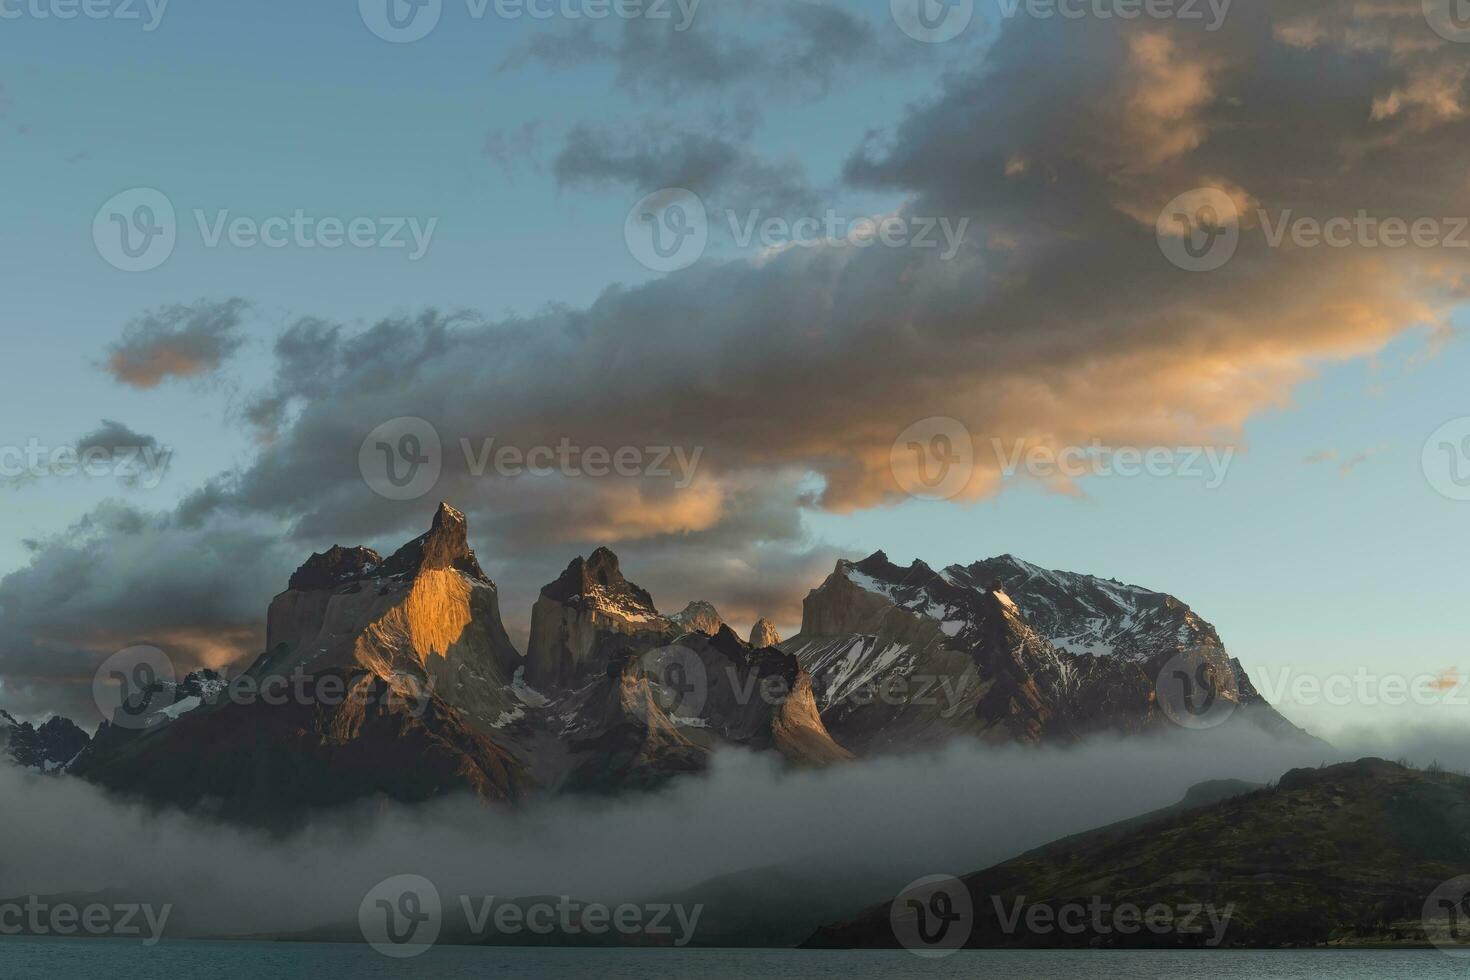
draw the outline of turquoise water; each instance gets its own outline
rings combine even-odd
[[[355,980],[359,978],[420,978],[438,980],[560,980],[580,976],[625,980],[728,980],[803,980],[829,977],[844,980],[902,980],[906,978],[1028,978],[1032,980],[1194,980],[1306,980],[1319,977],[1337,980],[1433,980],[1470,975],[1470,960],[1452,958],[1436,951],[1166,952],[964,952],[940,960],[925,960],[904,952],[852,952],[768,950],[595,950],[440,947],[414,959],[391,960],[364,946],[217,942],[172,942],[150,948],[124,941],[0,939],[0,980],[154,980],[163,976],[196,980]]]

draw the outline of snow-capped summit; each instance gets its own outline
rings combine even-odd
[[[1076,654],[1109,655],[1139,662],[1201,646],[1223,647],[1215,628],[1171,595],[1086,574],[1048,570],[1007,554],[966,566],[952,565],[943,572],[947,580],[969,588],[1004,586],[1019,605],[1032,626],[1059,648]]]
[[[1168,660],[1182,654],[1204,658],[1226,678],[1258,723],[1276,733],[1296,731],[1260,698],[1237,661],[1230,659],[1214,628],[1173,596],[1086,575],[1043,569],[1008,555],[936,572],[921,560],[903,568],[878,552],[861,561],[839,561],[831,576],[804,600],[802,633],[783,644],[811,673],[824,719],[839,742],[860,748],[939,739],[958,730],[1030,740],[1079,737],[1094,730],[1140,731],[1165,724],[1155,697],[1155,677]],[[923,678],[953,692],[943,708],[913,691]],[[885,691],[904,691],[904,696],[884,698]]]

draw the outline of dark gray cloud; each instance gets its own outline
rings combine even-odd
[[[248,303],[240,298],[217,302],[202,300],[192,304],[167,306],[145,314],[127,324],[120,340],[109,348],[103,367],[119,382],[137,388],[152,388],[170,379],[199,378],[213,373],[244,344],[241,328]]]
[[[614,65],[619,85],[640,92],[657,92],[670,99],[692,93],[728,90],[731,86],[748,84],[767,90],[799,85],[821,91],[843,75],[876,69],[891,70],[915,64],[906,57],[890,24],[879,25],[837,3],[790,0],[703,0],[690,24],[681,31],[678,19],[629,18],[617,23],[579,23],[559,32],[540,34],[501,64],[502,70],[517,69],[532,61],[562,70],[602,62]]]
[[[189,524],[178,515],[154,513],[111,501],[101,505],[60,534],[30,542],[31,563],[0,579],[0,673],[7,708],[27,714],[43,709],[71,714],[87,728],[99,721],[90,699],[92,671],[107,655],[135,643],[149,643],[167,651],[181,668],[225,665],[263,645],[265,601],[282,589],[290,572],[301,560],[271,522],[232,516]]]
[[[302,320],[278,341],[276,376],[246,412],[264,439],[256,463],[192,496],[176,514],[135,518],[143,532],[95,528],[86,545],[67,537],[36,550],[31,565],[0,582],[0,633],[42,647],[81,628],[196,633],[209,617],[220,631],[258,628],[265,601],[294,561],[331,543],[396,544],[422,529],[439,497],[470,511],[487,569],[506,586],[509,620],[572,554],[608,543],[629,557],[629,572],[673,608],[690,597],[748,609],[792,608],[830,552],[802,532],[802,514],[815,507],[841,513],[905,500],[892,455],[898,434],[917,420],[944,415],[964,425],[978,452],[959,500],[982,500],[1004,480],[991,440],[1037,446],[1195,446],[1239,443],[1246,419],[1282,401],[1323,362],[1369,356],[1413,326],[1442,323],[1470,271],[1463,249],[1273,248],[1262,226],[1278,217],[1470,215],[1470,133],[1461,50],[1437,39],[1417,17],[1379,18],[1363,7],[1283,0],[1235,8],[1219,33],[1162,21],[1066,23],[1018,18],[982,64],[947,77],[941,89],[849,156],[846,179],[867,191],[889,194],[898,219],[968,221],[968,234],[951,260],[936,249],[825,245],[769,250],[756,259],[705,263],[635,288],[611,287],[584,309],[554,308],[521,320],[427,312],[354,331],[322,319]],[[677,447],[700,458],[689,478],[475,475],[460,440],[477,449],[491,438],[500,446]],[[1236,256],[1214,272],[1185,272],[1165,259],[1154,225],[1167,201],[1202,185],[1218,189],[1246,215]],[[429,420],[442,438],[444,471],[429,497],[398,504],[371,491],[359,467],[359,448],[378,424],[406,415]],[[247,586],[194,608],[177,598],[223,578],[184,571],[223,554]],[[582,167],[627,176],[660,163],[623,148]],[[101,580],[101,594],[140,605],[123,616],[81,594]],[[177,575],[156,576],[158,562],[128,563],[134,553],[173,560]]]
[[[123,423],[104,419],[98,428],[80,438],[76,445],[78,456],[85,460],[92,460],[110,465],[113,474],[125,486],[141,486],[155,487],[163,479],[173,460],[173,449],[163,445],[153,436],[137,432]]]
[[[626,128],[616,131],[585,125],[573,127],[551,167],[559,186],[622,185],[640,194],[672,187],[688,189],[706,200],[744,209],[756,208],[780,214],[815,210],[819,195],[807,185],[803,167],[796,161],[770,163],[742,146],[743,138],[729,126],[721,127],[726,132],[698,132],[673,126],[649,124],[629,132]]]

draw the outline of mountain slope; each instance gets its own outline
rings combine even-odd
[[[1291,770],[1276,785],[1185,811],[1171,810],[1065,839],[962,879],[973,909],[973,924],[965,944],[972,947],[1043,946],[1200,946],[1219,936],[1219,946],[1270,946],[1316,944],[1424,944],[1428,938],[1448,941],[1449,918],[1424,920],[1426,907],[1443,884],[1465,873],[1470,857],[1470,777],[1414,770],[1376,758],[1323,768]],[[1214,910],[1223,927],[1218,931],[1177,928],[1168,931],[1099,929],[1085,916],[1086,928],[1076,931],[1040,927],[1016,910],[1093,906]],[[825,947],[896,947],[892,903],[887,903],[817,931],[807,945]],[[898,908],[899,927],[914,914]]]

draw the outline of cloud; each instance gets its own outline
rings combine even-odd
[[[395,545],[421,530],[440,497],[468,510],[486,565],[505,588],[508,619],[575,553],[611,541],[629,560],[629,574],[664,596],[790,610],[827,548],[804,532],[803,514],[890,506],[908,499],[892,468],[895,440],[915,421],[944,416],[964,427],[978,453],[956,500],[982,501],[1006,481],[991,440],[1049,447],[1238,445],[1252,416],[1281,404],[1324,363],[1369,356],[1415,326],[1442,327],[1470,272],[1470,258],[1455,249],[1272,247],[1252,209],[1310,217],[1470,215],[1470,122],[1450,113],[1374,115],[1375,101],[1462,55],[1453,44],[1416,44],[1424,22],[1374,17],[1371,7],[1283,0],[1237,7],[1218,33],[1177,22],[1090,22],[1085,29],[1019,17],[979,65],[947,76],[938,90],[851,152],[843,169],[849,187],[893,200],[891,216],[916,225],[942,218],[972,229],[950,261],[936,249],[828,244],[772,250],[755,260],[711,261],[636,287],[611,286],[586,308],[553,307],[523,319],[428,311],[355,330],[321,317],[299,320],[277,342],[275,375],[245,411],[262,438],[258,460],[165,515],[137,515],[145,534],[94,527],[95,543],[49,542],[0,587],[0,633],[44,641],[109,612],[74,597],[66,619],[26,608],[97,578],[85,559],[107,554],[109,534],[130,550],[229,555],[251,571],[213,620],[222,629],[258,624],[264,602],[294,561],[331,543]],[[473,470],[470,453],[492,439],[501,447],[681,448],[700,462],[685,486],[669,475],[511,477]],[[1162,255],[1153,222],[1171,198],[1208,184],[1247,209],[1235,257],[1211,273],[1184,272]],[[441,437],[443,472],[429,497],[401,504],[372,492],[359,466],[359,450],[377,425],[405,415],[428,420]],[[167,589],[192,597],[209,575],[164,580],[117,562],[108,589],[131,596],[161,590],[141,605],[169,635],[207,624]],[[663,165],[638,139],[591,139],[574,172],[630,179]],[[729,174],[728,147],[693,144],[676,161],[706,161],[705,174]],[[1310,44],[1279,29],[1309,13],[1323,28]]]
[[[573,127],[552,165],[553,173],[560,187],[620,184],[641,193],[666,188],[685,188],[707,199],[718,199],[730,205],[783,214],[816,207],[817,195],[807,185],[802,167],[795,160],[773,165],[736,143],[741,137],[649,124],[631,132],[615,132],[591,126]],[[728,131],[733,127],[726,125],[717,128]]]
[[[113,478],[124,487],[154,489],[162,482],[172,462],[173,449],[160,445],[156,438],[133,431],[125,424],[111,420],[103,420],[99,428],[81,437],[72,445],[49,450],[36,444],[34,455],[28,445],[18,471],[0,478],[0,484],[16,487],[31,484],[43,478]]]
[[[99,428],[81,437],[76,444],[77,454],[84,459],[93,458],[111,464],[114,475],[127,487],[147,484],[150,488],[162,480],[172,462],[173,450],[160,444],[155,437],[137,432],[120,422],[103,419]]]
[[[770,91],[794,84],[821,91],[842,74],[875,69],[894,70],[914,65],[914,59],[903,57],[895,37],[837,3],[775,0],[703,0],[689,24],[681,26],[679,19],[627,18],[616,24],[576,24],[558,33],[542,33],[502,62],[501,70],[517,69],[533,61],[558,69],[580,68],[598,62],[615,65],[618,85],[637,91],[656,91],[671,99],[695,92],[728,91],[731,86],[747,84]]]
[[[106,656],[134,643],[149,643],[164,649],[184,671],[199,666],[219,667],[263,648],[265,600],[282,589],[289,574],[305,556],[295,554],[271,522],[245,519],[201,520],[191,526],[178,515],[150,513],[118,502],[102,504],[61,533],[29,543],[31,563],[0,580],[0,669],[7,708],[19,714],[46,711],[68,714],[89,729],[100,720],[90,701],[91,674]]]
[[[1386,443],[1355,452],[1345,457],[1335,448],[1325,449],[1311,453],[1303,461],[1307,466],[1341,461],[1338,467],[1339,475],[1345,477],[1350,475],[1359,467],[1374,457],[1387,451],[1388,447]]]
[[[5,897],[112,888],[133,901],[173,902],[176,927],[214,934],[293,933],[325,925],[356,926],[358,907],[372,886],[395,874],[427,876],[451,909],[461,896],[563,895],[608,903],[656,900],[718,876],[763,868],[829,904],[832,874],[855,884],[851,911],[887,896],[922,874],[966,874],[1058,838],[1178,802],[1190,786],[1212,778],[1272,781],[1288,769],[1337,759],[1332,751],[1285,749],[1261,735],[1200,735],[1180,730],[1171,739],[1101,740],[1063,749],[995,749],[964,740],[932,755],[874,760],[817,771],[788,771],[744,751],[720,754],[708,776],[682,779],[663,792],[615,799],[565,799],[535,802],[520,810],[486,809],[462,797],[407,808],[377,803],[326,815],[292,838],[274,839],[168,811],[156,812],[108,798],[91,785],[0,767],[0,794],[27,802],[9,817],[0,856],[7,868]],[[1379,739],[1375,754],[1397,755],[1395,744]],[[1440,759],[1464,759],[1462,740]]]
[[[109,348],[104,368],[119,382],[136,388],[153,388],[167,380],[203,377],[217,371],[244,343],[240,330],[248,303],[240,298],[221,302],[199,301],[190,305],[167,306],[140,316],[126,325],[121,339]]]

